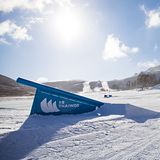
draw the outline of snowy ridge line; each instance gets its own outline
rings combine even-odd
[[[111,120],[111,123],[114,119],[115,121],[118,120],[126,120],[126,117],[125,117],[121,115],[119,116],[120,115],[117,116],[116,114],[117,117],[110,118],[112,117],[108,118],[110,116],[100,116],[96,115],[98,116],[93,118],[94,117],[90,117],[94,119],[89,120],[85,120],[81,122],[78,123],[82,124],[81,123],[87,124],[87,126],[90,124],[102,123],[110,125],[109,123],[104,123],[106,122],[110,122]]]

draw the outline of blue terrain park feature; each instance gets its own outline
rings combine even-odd
[[[25,85],[36,88],[36,91],[34,99],[32,106],[31,113],[29,114],[36,114],[47,115],[51,114],[55,115],[66,114],[78,114],[92,111],[101,106],[105,103],[88,98],[81,96],[68,92],[58,89],[48,86],[33,82],[25,79],[19,78],[18,77],[17,82],[22,84]]]

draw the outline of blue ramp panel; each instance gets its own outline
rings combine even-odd
[[[96,107],[99,107],[103,105],[105,103],[88,98],[71,93],[61,90],[51,87],[36,83],[25,79],[19,78],[17,80],[18,84],[19,83],[33,87],[37,89],[31,111],[31,114],[40,114],[45,115],[52,114],[56,115],[63,114],[78,114],[92,111],[96,109]]]

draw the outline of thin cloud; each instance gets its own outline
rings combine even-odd
[[[144,5],[141,5],[140,8],[145,14],[146,16],[145,25],[149,28],[155,28],[160,27],[160,8],[152,10],[150,10],[150,11],[146,9]]]
[[[146,69],[153,67],[154,67],[160,64],[160,62],[157,60],[155,59],[151,61],[139,62],[137,65],[139,68]]]
[[[32,25],[37,24],[44,23],[45,19],[46,18],[40,17],[30,17],[26,18],[26,20],[27,21],[25,26],[29,29],[33,28],[32,27]]]
[[[0,38],[0,45],[4,44],[9,45],[11,44],[4,38]]]
[[[158,45],[156,43],[154,46],[154,51],[157,51],[158,47]]]
[[[39,23],[43,23],[44,22],[44,18],[42,17],[31,17],[29,23],[32,24]]]
[[[52,4],[52,0],[34,0],[30,1],[26,0],[0,0],[0,11],[6,12],[10,12],[14,10],[15,9],[20,9],[35,10],[42,11],[46,5],[50,4],[51,2]]]
[[[70,1],[72,0],[0,0],[0,11],[5,12],[10,12],[16,9],[22,9],[29,10],[38,11],[42,12],[46,6],[53,5],[51,4],[56,4],[60,6],[61,7],[72,7],[74,6],[72,2]]]
[[[115,61],[119,59],[120,58],[126,57],[130,54],[136,53],[139,52],[139,48],[136,47],[132,48],[129,47],[112,34],[110,35],[108,35],[105,45],[105,47],[103,53],[103,58],[104,60],[108,60],[110,59]]]
[[[7,20],[0,23],[0,37],[1,41],[5,43],[9,43],[5,38],[5,36],[12,38],[13,40],[20,41],[27,40],[31,40],[32,38],[29,34],[28,36],[27,29],[24,27],[22,27],[17,25],[13,22],[9,20]]]
[[[73,7],[74,6],[72,2],[70,1],[72,0],[55,0],[55,1],[60,7],[64,7],[68,6],[69,7]]]
[[[0,0],[0,12],[4,12],[7,13],[12,12],[17,9],[33,11],[38,11],[44,14],[48,13],[48,9],[47,11],[46,9],[54,7],[55,4],[59,6],[60,7],[69,7],[73,6],[71,0]],[[28,19],[24,27],[16,25],[15,22],[14,22],[10,20],[9,19],[2,22],[0,22],[0,44],[9,44],[8,38],[10,38],[19,42],[23,40],[30,40],[33,38],[27,33],[29,28],[30,29],[31,29],[33,24],[38,23],[43,23],[44,21],[44,17],[28,17]],[[51,11],[50,9],[49,11]]]

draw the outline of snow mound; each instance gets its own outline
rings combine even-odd
[[[1,160],[8,159],[21,159],[27,157],[27,159],[32,159],[43,158],[47,159],[48,155],[51,159],[51,157],[55,156],[55,159],[61,159],[63,155],[68,156],[68,153],[71,157],[70,152],[76,156],[75,151],[74,150],[76,146],[81,146],[81,143],[85,142],[89,144],[91,143],[90,147],[93,147],[91,142],[98,137],[104,138],[104,135],[108,134],[114,127],[115,129],[115,124],[118,119],[122,119],[126,118],[136,122],[141,123],[151,118],[158,117],[159,113],[127,104],[106,104],[92,112],[76,115],[49,116],[45,116],[33,115],[28,117],[28,118],[20,128],[19,130],[6,134],[0,141],[0,154]],[[84,146],[82,147],[77,147],[79,153],[81,149],[84,153]],[[87,155],[83,155],[83,159],[88,159]],[[67,149],[71,145],[72,150],[67,150]],[[97,153],[90,159],[97,157]],[[97,143],[102,143],[97,140]],[[74,159],[80,159],[78,157]],[[90,156],[91,154],[87,152]]]
[[[159,94],[159,90],[147,90],[142,92],[132,91],[127,91],[113,92],[113,97],[110,99],[104,99],[103,97],[104,93],[96,92],[88,93],[91,97],[98,100],[107,102],[102,107],[98,108],[94,111],[83,114],[74,115],[48,116],[33,115],[28,117],[33,99],[11,98],[7,97],[7,98],[0,99],[0,126],[1,132],[6,134],[0,134],[0,160],[11,160],[22,159],[26,160],[37,159],[49,159],[64,160],[69,159],[80,160],[89,159],[87,160],[100,159],[106,160],[133,159],[144,159],[148,160],[153,159],[160,159],[160,114],[159,103],[160,105]],[[12,129],[7,129],[7,133],[3,131],[3,127],[9,127]]]
[[[99,92],[103,90],[104,91],[109,91],[109,86],[107,81],[87,81],[83,83],[83,89],[82,93],[88,93],[95,92]]]
[[[91,92],[92,91],[90,87],[89,82],[84,82],[83,85],[83,93]]]

